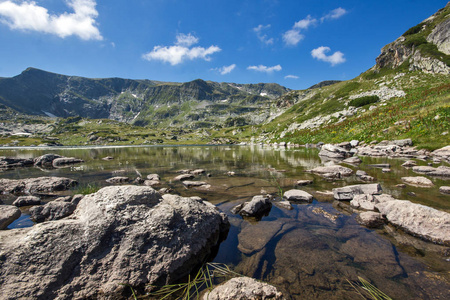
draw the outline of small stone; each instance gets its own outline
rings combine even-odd
[[[313,184],[313,180],[299,180],[294,184],[301,186],[303,186]]]
[[[111,184],[119,184],[128,183],[130,181],[129,177],[121,176],[117,176],[108,179],[105,181]]]
[[[443,194],[450,194],[450,186],[442,186],[439,188],[439,192]]]
[[[391,172],[391,169],[389,168],[383,168],[382,171],[383,173],[387,173]]]
[[[182,181],[192,179],[196,177],[192,174],[182,174],[177,176],[172,180],[177,181]]]
[[[402,164],[403,167],[412,168],[410,167],[414,167],[418,164],[416,162],[412,160],[409,160]]]
[[[149,174],[148,176],[147,174],[147,179],[149,180],[160,181],[160,176],[157,174]]]
[[[292,190],[286,191],[283,196],[285,198],[288,200],[293,201],[303,201],[312,202],[313,198],[314,197],[310,194],[302,190],[294,189]]]

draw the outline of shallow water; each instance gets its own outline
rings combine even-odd
[[[134,178],[154,173],[161,175],[162,187],[169,187],[182,196],[199,196],[213,203],[228,215],[232,225],[227,238],[221,245],[213,261],[227,264],[240,273],[267,281],[277,286],[294,299],[361,299],[346,280],[354,281],[360,276],[370,281],[393,298],[406,297],[410,299],[450,299],[450,262],[444,253],[449,252],[448,248],[421,241],[389,226],[382,230],[369,230],[357,224],[354,215],[350,215],[333,207],[332,199],[315,192],[330,190],[335,187],[360,183],[355,176],[331,183],[304,171],[327,163],[320,160],[317,149],[298,148],[292,149],[250,146],[174,146],[170,147],[149,147],[44,149],[0,149],[0,156],[11,156],[27,158],[52,153],[84,159],[84,163],[65,168],[48,170],[30,167],[0,172],[0,178],[24,178],[44,176],[63,176],[78,180],[81,187],[61,194],[74,194],[87,185],[99,187],[107,185],[106,179],[119,175]],[[438,186],[450,184],[450,180],[431,178],[436,186],[430,189],[407,187],[402,189],[395,187],[403,176],[419,176],[408,169],[401,167],[404,160],[381,158],[376,159],[363,157],[363,163],[359,166],[347,166],[355,170],[360,169],[377,178],[384,191],[399,199],[405,199],[450,212],[450,196],[438,193]],[[300,188],[314,195],[314,203],[293,203],[293,210],[288,210],[274,205],[269,214],[260,220],[245,219],[230,212],[231,208],[239,203],[250,200],[254,195],[269,193],[276,195],[280,192],[295,188],[295,181],[301,179],[313,179],[314,184]],[[210,177],[203,175],[196,178],[212,185],[209,190],[185,188],[180,182],[172,181],[178,170],[204,168]],[[9,228],[25,227],[33,225],[27,215],[27,208],[22,208],[23,216]],[[368,166],[388,162],[393,172],[383,173],[381,169]],[[2,196],[4,203],[11,203],[14,197]],[[106,161],[101,159],[107,156],[113,156],[114,160]],[[228,171],[236,172],[234,176],[227,176]]]

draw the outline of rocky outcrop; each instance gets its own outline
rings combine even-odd
[[[237,277],[229,280],[224,283],[216,287],[211,291],[205,294],[202,299],[205,300],[246,300],[253,299],[270,300],[280,300],[285,299],[282,294],[273,286],[263,282],[261,282],[249,277]]]
[[[129,284],[135,289],[144,292],[148,284],[166,284],[188,274],[196,264],[202,262],[219,240],[220,234],[228,229],[228,222],[225,215],[221,214],[214,205],[199,200],[172,195],[161,196],[150,187],[132,186],[114,186],[103,188],[96,193],[85,196],[71,217],[60,220],[38,224],[30,228],[0,232],[0,248],[2,260],[0,260],[0,293],[3,299],[79,299],[83,298],[108,299],[123,299],[124,283]]]
[[[351,200],[357,195],[374,195],[381,194],[382,190],[380,185],[378,184],[360,184],[362,185],[357,185],[347,186],[339,188],[335,188],[332,190],[334,194],[334,198],[337,200]]]
[[[450,246],[450,214],[445,212],[441,211],[422,205],[413,203],[406,200],[397,200],[379,203],[375,206],[382,214],[386,216],[387,220],[392,224],[415,236],[417,236],[426,240]]]
[[[15,206],[7,205],[0,205],[0,230],[6,229],[9,225],[21,216],[21,213],[20,209]]]
[[[402,36],[392,43],[385,46],[381,49],[381,53],[376,59],[376,63],[377,67],[382,68],[395,68],[399,67],[402,63],[410,57],[413,52],[411,48],[405,46],[403,42],[405,41],[405,37]]]
[[[17,194],[24,194],[43,193],[48,192],[63,191],[75,186],[79,183],[74,180],[68,178],[60,177],[37,177],[39,178],[20,179],[16,180],[6,179],[0,179],[0,192],[6,193]]]
[[[432,43],[436,45],[439,51],[444,53],[448,55],[450,55],[450,18],[448,18],[442,22],[435,27],[432,32],[428,35],[427,40],[430,43]]]

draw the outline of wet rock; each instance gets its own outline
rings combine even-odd
[[[147,179],[153,181],[160,181],[160,176],[157,174],[149,174],[148,176],[147,174]]]
[[[172,180],[177,181],[182,181],[191,179],[195,178],[195,176],[191,174],[182,174],[177,176]]]
[[[306,171],[324,177],[328,177],[332,176],[335,178],[340,178],[345,176],[349,176],[354,172],[349,168],[338,165],[334,165],[330,166],[325,166],[317,167],[313,169],[308,170]]]
[[[329,158],[340,159],[344,159],[353,155],[353,154],[344,148],[330,144],[326,144],[321,147],[321,151],[319,152],[319,156],[321,156]]]
[[[14,206],[19,207],[36,205],[40,205],[41,204],[41,200],[39,197],[35,196],[19,196],[13,203]]]
[[[56,168],[79,163],[85,162],[83,160],[72,157],[60,157],[62,158],[57,158],[52,161],[52,165]]]
[[[390,223],[415,236],[417,236],[426,240],[449,246],[450,244],[450,214],[424,205],[416,204],[406,200],[398,200],[396,201],[389,201],[377,204],[376,207],[386,218]]]
[[[384,219],[381,213],[373,212],[369,211],[367,212],[363,212],[359,214],[356,218],[356,221],[360,224],[369,228],[378,228],[384,225]]]
[[[280,300],[285,299],[282,294],[273,286],[266,283],[261,282],[249,277],[237,277],[231,279],[220,285],[214,288],[211,292],[207,293],[203,296],[203,300],[234,300],[263,299],[267,299]]]
[[[42,206],[35,206],[30,209],[30,218],[36,222],[40,223],[45,221],[58,220],[68,216],[72,214],[76,207],[75,203],[54,200]]]
[[[317,215],[319,215],[324,217],[333,223],[336,223],[337,218],[338,220],[338,215],[334,214],[332,214],[324,210],[323,208],[319,207],[314,207],[312,210],[313,213]]]
[[[291,189],[293,190],[286,191],[283,196],[285,198],[290,201],[301,201],[312,202],[313,198],[314,197],[310,194],[302,190],[295,189]]]
[[[130,180],[130,178],[125,176],[115,176],[117,177],[113,177],[106,180],[107,183],[114,184],[121,184],[128,183]]]
[[[66,190],[78,184],[78,182],[74,180],[68,178],[60,177],[39,177],[37,178],[22,179],[16,180],[4,179],[0,179],[0,192],[6,193],[17,194],[30,193],[28,194],[50,192]]]
[[[362,161],[359,157],[355,156],[354,157],[350,157],[343,160],[344,163],[351,164],[358,164],[362,163]]]
[[[0,230],[6,229],[8,226],[21,216],[21,213],[20,209],[15,206],[9,205],[0,205]]]
[[[299,186],[303,186],[313,184],[313,180],[298,180],[294,183]]]
[[[43,155],[34,159],[34,164],[35,166],[46,167],[52,167],[53,165],[53,160],[57,159],[58,158],[62,158],[62,156],[61,155],[53,154],[46,154],[44,155]]]
[[[403,167],[410,168],[415,166],[418,164],[415,161],[411,160],[407,160],[406,162],[402,164]]]
[[[409,185],[420,187],[424,187],[428,188],[434,186],[433,182],[427,178],[426,178],[422,176],[419,176],[415,177],[401,177],[402,181]]]
[[[262,215],[271,209],[272,204],[271,203],[270,199],[266,196],[258,195],[259,196],[254,196],[251,201],[244,203],[243,207],[237,212],[241,215],[244,216],[253,217],[257,217]]]
[[[228,229],[228,220],[211,204],[173,195],[161,196],[150,187],[136,186],[110,186],[84,197],[73,214],[68,218],[39,224],[30,228],[0,233],[0,243],[2,250],[2,260],[0,293],[4,299],[121,299],[126,288],[121,283],[127,283],[135,289],[145,289],[149,284],[163,285],[174,281],[188,274],[194,266],[202,262],[210,254],[211,248],[217,244],[221,233]]]
[[[362,185],[357,185],[347,186],[340,188],[335,188],[333,189],[334,197],[336,200],[351,200],[353,199],[355,195],[364,194],[373,195],[377,194],[381,194],[382,189],[380,185],[378,184],[360,184]]]
[[[442,186],[439,188],[439,192],[443,194],[450,194],[450,186]]]

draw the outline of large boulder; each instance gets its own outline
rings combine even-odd
[[[0,179],[0,192],[7,193],[16,194],[31,193],[29,194],[38,193],[42,193],[66,190],[78,184],[78,182],[74,180],[68,178],[60,177],[37,177],[39,178],[20,179],[16,180],[8,179]]]
[[[9,205],[0,205],[0,230],[2,230],[6,228],[13,222],[21,216],[21,213],[20,209],[15,206]]]
[[[366,194],[367,195],[374,195],[381,194],[382,190],[381,186],[378,184],[363,184],[359,185],[355,185],[347,186],[339,188],[335,188],[332,190],[334,195],[335,200],[352,200],[355,196],[356,195]]]
[[[389,201],[376,204],[376,208],[384,215],[385,215],[388,221],[394,225],[415,236],[417,236],[426,240],[449,246],[450,244],[450,214],[424,205],[416,204],[406,200],[397,200],[395,201]]]
[[[353,155],[353,153],[342,147],[333,145],[331,144],[326,144],[321,147],[321,151],[319,152],[319,156],[335,159],[344,159]]]
[[[229,280],[223,284],[216,287],[211,291],[204,294],[203,300],[241,300],[262,299],[280,300],[285,299],[282,294],[273,286],[266,283],[261,282],[249,277],[237,277]]]
[[[136,290],[145,291],[149,284],[163,285],[174,281],[188,274],[194,266],[203,261],[229,225],[225,215],[219,212],[214,205],[200,200],[171,195],[160,196],[153,188],[142,186],[110,186],[86,196],[81,200],[72,216],[61,220],[41,223],[29,228],[4,232],[0,232],[0,293],[3,299],[124,299],[122,294],[126,287],[122,284],[128,284]]]

